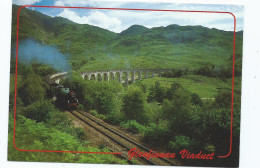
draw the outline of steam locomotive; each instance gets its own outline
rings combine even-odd
[[[50,87],[52,94],[53,92],[54,97],[52,99],[55,103],[58,106],[64,109],[68,110],[72,110],[77,108],[79,104],[75,93],[68,88],[67,88],[62,85],[54,83],[52,83],[51,85],[50,83]]]

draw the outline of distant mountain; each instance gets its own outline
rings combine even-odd
[[[163,27],[155,27],[150,29],[141,25],[132,25],[127,29],[118,34],[99,27],[86,24],[78,24],[62,17],[51,17],[30,9],[22,8],[20,15],[19,40],[24,40],[30,38],[47,45],[56,46],[63,54],[67,54],[71,57],[68,57],[70,64],[77,69],[83,70],[90,69],[104,69],[127,68],[161,68],[188,67],[197,68],[204,65],[209,65],[226,66],[233,52],[233,32],[224,31],[213,28],[211,29],[201,26],[181,26],[174,24]],[[16,39],[16,35],[17,13],[19,6],[13,4],[12,37],[13,44]],[[241,55],[242,51],[242,42],[243,32],[236,32],[236,53]]]
[[[133,25],[131,26],[127,29],[123,31],[119,34],[119,36],[132,35],[134,35],[147,32],[148,30],[149,32],[149,28],[144,27],[146,26],[138,25]]]
[[[98,27],[85,24],[78,24],[67,19],[60,17],[52,17],[48,16],[36,11],[25,8],[23,8],[20,13],[19,26],[19,40],[30,38],[34,39],[46,44],[55,45],[59,47],[62,52],[71,54],[80,53],[85,51],[85,49],[93,49],[94,46],[102,47],[105,45],[109,44],[110,41],[116,37],[116,33]],[[20,6],[13,5],[13,12],[12,35],[12,40],[16,39],[17,12]],[[85,46],[85,48],[81,47],[79,46]]]

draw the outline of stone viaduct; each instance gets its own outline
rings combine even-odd
[[[121,83],[125,83],[123,84],[128,85],[130,80],[134,84],[136,80],[140,80],[143,78],[147,79],[148,78],[153,78],[154,76],[158,76],[160,77],[162,73],[173,71],[175,69],[126,69],[124,70],[105,70],[93,71],[89,71],[81,72],[81,75],[83,79],[101,81],[111,81],[116,80],[120,82]],[[51,75],[48,76],[49,80],[55,83],[59,84],[59,83],[62,78],[67,78],[65,77],[69,74],[66,72],[60,72],[62,73],[58,73]]]
[[[48,75],[45,77],[45,81],[46,79],[47,83],[51,84],[54,83],[60,84],[59,83],[62,78],[66,78],[66,77],[68,74],[68,72],[62,72],[61,73],[51,74],[53,75]]]
[[[126,84],[124,85],[128,85],[129,80],[133,83],[135,83],[135,80],[140,80],[143,78],[147,79],[147,78],[151,77],[151,78],[155,76],[156,75],[160,77],[161,75],[161,73],[171,71],[174,69],[128,69],[126,70],[112,70],[90,71],[86,71],[81,73],[82,78],[85,79],[91,80],[92,79],[98,81],[104,81],[117,80],[120,82]]]

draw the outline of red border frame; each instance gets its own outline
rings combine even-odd
[[[231,116],[230,137],[230,146],[229,151],[226,155],[222,156],[217,156],[220,158],[225,158],[229,156],[231,154],[232,150],[232,137],[233,117],[233,113],[234,85],[234,79],[235,59],[235,50],[236,30],[236,18],[234,14],[230,12],[212,11],[198,11],[178,10],[169,10],[149,9],[141,9],[121,8],[106,8],[86,7],[76,7],[56,6],[43,6],[27,5],[23,5],[25,6],[21,6],[18,10],[17,17],[17,34],[16,51],[16,55],[15,84],[15,92],[14,113],[14,121],[13,138],[13,142],[14,148],[20,151],[42,152],[54,152],[75,153],[88,153],[109,154],[121,154],[123,153],[105,152],[94,152],[74,151],[62,151],[42,150],[35,150],[19,149],[15,144],[15,136],[16,116],[16,106],[17,86],[17,73],[18,67],[17,69],[18,60],[18,56],[19,26],[19,18],[21,9],[25,7],[32,7],[53,8],[63,8],[84,9],[89,9],[110,10],[119,10],[138,11],[150,11],[179,12],[201,13],[212,13],[229,14],[233,16],[234,20],[234,25],[233,52],[233,62],[232,83],[232,90],[231,111]]]

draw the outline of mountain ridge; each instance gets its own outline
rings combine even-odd
[[[24,40],[31,38],[47,45],[55,46],[64,54],[71,55],[68,60],[74,69],[87,70],[100,69],[101,67],[109,69],[130,67],[135,68],[149,68],[153,67],[160,68],[164,67],[168,68],[177,67],[198,67],[202,65],[210,64],[225,65],[230,56],[233,52],[233,32],[224,31],[213,28],[211,29],[201,26],[183,26],[172,24],[165,26],[149,28],[141,25],[132,25],[120,33],[116,33],[99,27],[87,24],[78,24],[65,18],[59,17],[51,17],[36,11],[25,8],[21,10],[20,16],[19,39]],[[14,43],[16,39],[16,27],[17,11],[19,6],[13,4],[12,42]],[[242,54],[242,38],[243,32],[236,32],[236,53]]]

